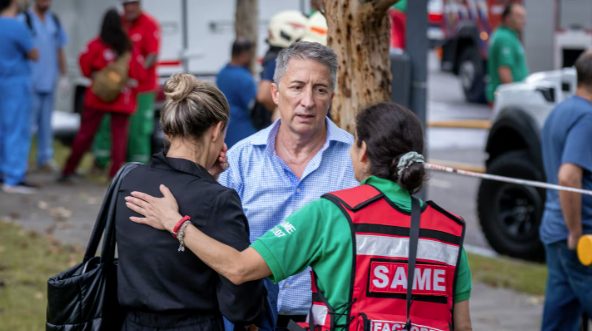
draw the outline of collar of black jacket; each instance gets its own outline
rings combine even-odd
[[[174,158],[167,157],[163,151],[155,154],[152,156],[151,167],[163,169],[171,169],[201,178],[216,181],[214,177],[204,168],[200,165],[192,161],[186,159]]]

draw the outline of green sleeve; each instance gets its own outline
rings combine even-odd
[[[456,303],[468,300],[470,297],[472,286],[472,277],[468,261],[467,254],[463,247],[461,254],[458,267],[458,271],[457,276],[455,281],[455,285],[454,302]]]
[[[407,6],[407,0],[401,0],[399,1],[390,8],[392,8],[402,12],[406,12]]]
[[[329,223],[323,221],[323,211],[321,200],[317,200],[308,204],[288,217],[287,219],[267,232],[259,238],[251,245],[262,257],[272,272],[272,281],[278,282],[290,276],[298,273],[317,260],[322,254],[322,245],[324,236],[323,225]]]
[[[503,34],[498,37],[496,41],[496,49],[495,49],[498,65],[498,66],[506,66],[512,69],[516,65],[515,60],[515,46],[514,41],[508,35]]]

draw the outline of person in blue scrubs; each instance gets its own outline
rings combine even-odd
[[[32,37],[25,24],[16,19],[18,9],[17,0],[0,0],[0,136],[0,172],[3,181],[2,190],[7,193],[33,193],[34,189],[24,181],[27,167],[30,144],[31,81],[31,73],[28,59],[35,60],[39,57],[37,50],[33,48]]]
[[[37,133],[37,167],[42,170],[51,171],[55,169],[53,158],[53,135],[51,125],[51,119],[54,106],[54,97],[59,74],[62,78],[61,82],[66,82],[66,61],[63,47],[66,43],[66,35],[56,14],[50,11],[51,0],[35,0],[33,6],[19,17],[28,27],[33,35],[33,45],[39,52],[39,60],[31,64],[32,74],[32,111],[31,116],[33,133]]]
[[[217,74],[216,83],[218,87],[225,95],[230,105],[230,117],[225,142],[229,148],[236,143],[256,132],[256,130],[251,121],[250,110],[253,105],[256,94],[256,84],[254,78],[249,70],[249,66],[254,55],[254,45],[251,41],[244,39],[237,39],[232,46],[232,50],[231,61]]]

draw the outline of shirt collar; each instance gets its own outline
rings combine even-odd
[[[518,37],[518,32],[515,30],[507,26],[503,25],[502,26],[501,24],[500,29],[506,30],[513,34],[514,36]]]
[[[253,145],[266,145],[275,146],[275,139],[280,126],[281,120],[277,119],[273,124],[266,128],[260,131],[253,137],[252,142]],[[350,134],[345,131],[341,129],[332,121],[328,118],[326,118],[327,136],[327,142],[335,141],[350,144],[353,142]]]
[[[159,168],[164,169],[169,168],[194,176],[201,178],[208,179],[215,181],[214,177],[203,167],[189,160],[177,158],[173,158],[167,157],[163,151],[155,154],[152,157],[150,166],[155,168]]]
[[[372,186],[376,188],[383,193],[386,197],[388,199],[406,211],[411,211],[411,204],[410,195],[408,191],[404,189],[398,184],[390,180],[383,178],[375,176],[370,176],[362,181],[361,184],[367,184]]]
[[[33,8],[33,6],[32,6],[26,11],[28,11],[30,16],[32,20],[35,20],[40,21],[40,19],[36,12]],[[45,21],[47,21],[47,19],[49,16],[50,10],[45,11],[47,12],[42,13],[42,17],[43,16]]]

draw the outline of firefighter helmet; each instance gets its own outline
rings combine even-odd
[[[269,30],[269,35],[267,41],[269,45],[284,48],[288,47],[293,43],[300,40],[305,33],[307,20],[303,14],[295,10],[290,10],[288,11],[283,11],[275,15],[271,18],[268,30]]]
[[[307,22],[306,29],[304,36],[302,39],[304,41],[317,42],[321,44],[326,46],[327,42],[327,23],[324,15],[318,11],[311,15]]]

